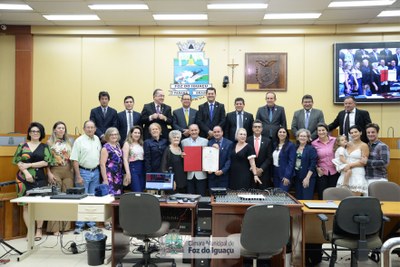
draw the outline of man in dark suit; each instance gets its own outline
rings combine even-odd
[[[240,97],[237,97],[234,102],[235,107],[235,111],[228,113],[226,117],[225,124],[225,137],[234,142],[236,138],[236,133],[239,128],[245,128],[248,136],[252,135],[252,126],[254,119],[252,114],[244,111],[245,103],[244,99]]]
[[[348,131],[350,127],[354,125],[358,125],[362,129],[362,133],[361,140],[366,143],[368,143],[368,139],[366,135],[366,125],[372,122],[368,111],[356,108],[356,99],[352,96],[347,96],[344,100],[344,110],[340,111],[335,119],[332,123],[328,125],[329,131],[331,131],[339,127],[339,135],[345,135],[349,138]]]
[[[396,48],[396,52],[393,56],[392,59],[393,60],[396,62],[396,66],[400,66],[400,48]]]
[[[280,126],[281,127],[287,128],[287,124],[285,112],[284,108],[275,104],[276,100],[276,94],[273,92],[266,92],[266,105],[259,108],[256,115],[256,119],[262,120],[263,126],[263,130],[262,135],[270,138],[274,141],[276,141],[276,133]]]
[[[162,89],[155,89],[153,92],[153,102],[144,105],[143,109],[141,113],[141,121],[145,127],[143,127],[144,133],[144,139],[151,138],[150,133],[148,128],[151,123],[156,122],[160,124],[162,132],[161,137],[168,140],[168,136],[169,132],[168,126],[172,126],[172,121],[171,106],[164,104],[164,99],[165,95]]]
[[[206,102],[198,107],[198,111],[196,115],[196,122],[199,126],[201,131],[199,136],[210,139],[213,137],[213,128],[217,125],[223,128],[225,123],[225,118],[226,114],[225,111],[224,104],[215,101],[216,95],[216,89],[212,87],[206,89],[207,102]]]
[[[272,143],[270,139],[261,135],[262,131],[262,122],[256,119],[253,123],[252,128],[253,135],[249,136],[247,139],[247,143],[253,147],[256,153],[255,163],[257,170],[257,176],[261,179],[262,184],[253,184],[254,188],[265,189],[271,187],[273,187],[273,183],[271,174],[272,160]]]
[[[179,108],[173,111],[173,122],[172,127],[174,130],[178,130],[182,132],[183,138],[186,138],[190,136],[189,127],[191,124],[195,123],[196,116],[197,110],[190,107],[191,106],[192,98],[190,94],[186,93],[184,93],[181,97],[182,108]]]
[[[95,133],[100,139],[102,143],[105,143],[104,136],[106,130],[110,127],[117,127],[117,111],[114,109],[108,106],[110,99],[109,93],[105,91],[100,91],[98,97],[101,106],[92,109],[90,113],[90,120],[94,122],[96,127],[96,131]]]
[[[134,104],[134,98],[131,96],[127,96],[124,98],[124,102],[125,110],[118,113],[117,120],[118,129],[120,134],[121,138],[119,142],[121,147],[122,147],[126,139],[128,133],[131,128],[136,125],[140,125],[141,127],[140,120],[141,115],[140,113],[133,110]]]
[[[385,60],[386,63],[389,63],[392,59],[393,55],[391,50],[387,48],[383,49],[382,49],[379,54],[380,54],[380,58]]]
[[[233,143],[229,139],[223,138],[223,131],[221,126],[215,126],[213,129],[213,138],[208,142],[208,146],[215,146],[219,148],[219,170],[212,172],[208,172],[208,180],[209,188],[218,187],[222,187],[229,188],[229,170],[231,163],[230,157],[232,152],[233,147]]]
[[[303,109],[298,110],[294,113],[291,127],[291,131],[294,137],[295,137],[298,130],[303,128],[310,130],[312,140],[315,140],[317,137],[317,125],[320,123],[324,123],[324,116],[322,111],[318,109],[313,109],[313,100],[312,96],[307,94],[303,96],[302,101]]]

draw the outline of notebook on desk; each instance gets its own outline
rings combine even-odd
[[[304,205],[309,208],[312,209],[337,209],[339,205],[334,202],[330,202],[326,201],[328,202],[304,202]]]

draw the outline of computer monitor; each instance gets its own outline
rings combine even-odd
[[[147,190],[157,190],[159,191],[164,190],[173,190],[174,184],[174,174],[172,173],[146,173],[146,184],[145,186]]]

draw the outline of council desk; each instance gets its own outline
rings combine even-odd
[[[89,196],[79,200],[72,200],[52,199],[48,196],[26,196],[13,199],[9,202],[16,203],[26,203],[28,206],[28,224],[27,226],[28,230],[27,239],[28,237],[27,251],[17,259],[22,260],[31,254],[35,248],[34,244],[35,224],[35,220],[62,221],[90,221],[103,222],[111,218],[112,212],[112,207],[110,204],[114,201],[114,197],[110,195],[101,197]]]

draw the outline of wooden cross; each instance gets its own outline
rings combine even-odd
[[[234,71],[235,67],[239,66],[239,64],[235,63],[234,64],[234,59],[232,59],[232,63],[226,65],[232,69],[232,73],[231,77],[232,76],[231,78],[233,84],[234,82]]]

